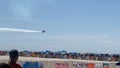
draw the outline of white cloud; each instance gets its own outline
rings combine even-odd
[[[67,35],[65,36],[52,36],[51,39],[62,40],[80,40],[93,39],[91,40],[96,39],[94,40],[99,39],[106,39],[110,37],[107,35]]]
[[[112,37],[108,35],[65,35],[63,36],[56,36],[46,37],[50,40],[54,40],[63,41],[70,42],[83,43],[89,43],[92,44],[90,43],[96,44],[94,43],[99,44],[111,44],[112,42],[111,41],[115,39],[112,39]]]
[[[31,30],[23,29],[11,28],[0,28],[0,32],[16,32],[29,33],[39,32],[41,31]]]
[[[29,5],[30,1],[26,0],[24,1],[17,1],[9,2],[9,7],[8,7],[11,11],[12,13],[15,17],[28,18],[32,17],[32,13]]]
[[[42,0],[43,2],[48,4],[49,3],[55,3],[57,1],[55,0]]]

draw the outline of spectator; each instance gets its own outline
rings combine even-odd
[[[72,59],[87,60],[91,60],[106,61],[120,61],[120,54],[103,54],[102,52],[102,54],[88,53],[79,53],[75,52],[71,53],[73,52],[67,53],[67,51],[63,52],[59,51],[55,52],[49,51],[42,52],[44,51],[38,52],[25,51],[27,50],[19,52],[20,56],[29,57],[33,57],[48,58],[52,58],[67,59]],[[0,55],[7,55],[10,53],[7,51],[0,51]]]
[[[11,68],[23,68],[18,64],[17,63],[17,62],[19,55],[17,50],[14,49],[9,52],[10,59],[9,64]]]

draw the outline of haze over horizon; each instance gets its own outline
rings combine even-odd
[[[16,49],[21,50],[40,51],[49,50],[54,51],[65,50],[71,52],[82,52],[103,53],[119,53],[120,51],[120,30],[119,32],[120,26],[120,19],[119,21],[120,13],[120,8],[119,10],[120,5],[120,1],[118,0],[112,1],[114,0],[74,0],[76,1],[70,0],[0,0],[0,46],[1,44],[0,50],[7,50]],[[47,31],[44,33],[40,32],[43,30]]]

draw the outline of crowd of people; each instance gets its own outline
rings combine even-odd
[[[20,51],[19,54],[21,56],[28,57],[32,57],[47,58],[52,58],[67,59],[71,59],[86,60],[90,60],[105,61],[120,61],[120,54],[102,54],[88,53],[83,53],[69,52],[62,50],[64,51],[56,51],[58,52],[47,51],[49,50],[37,52],[30,51],[24,50],[26,51]],[[8,55],[9,51],[0,51],[0,55]]]

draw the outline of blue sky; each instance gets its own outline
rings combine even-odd
[[[20,50],[31,50],[35,51],[52,50],[50,51],[66,50],[70,52],[82,52],[103,53],[119,53],[120,51],[120,42],[119,44],[120,38],[120,30],[119,32],[120,26],[120,19],[119,21],[120,15],[120,8],[119,10],[120,5],[120,1],[118,0],[67,0],[0,0],[0,46],[1,44],[0,50],[10,50],[14,48]],[[46,34],[41,32],[42,30],[46,30]]]

